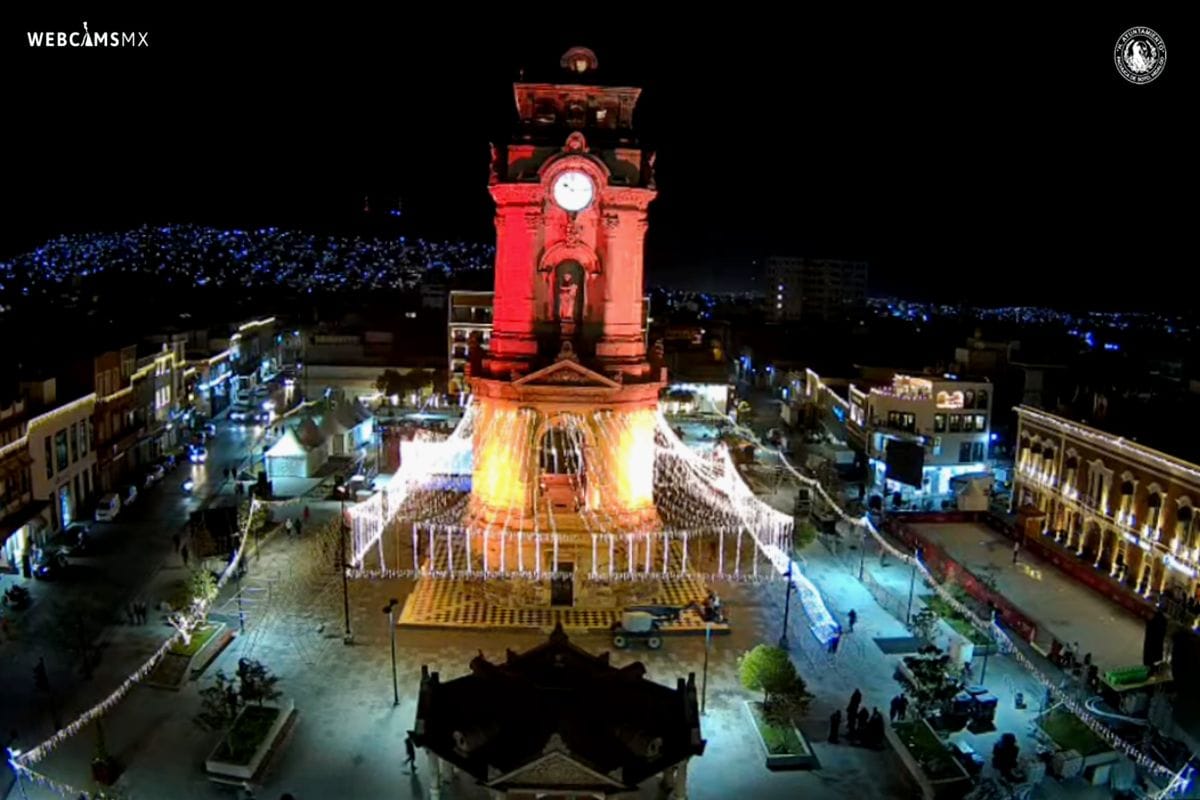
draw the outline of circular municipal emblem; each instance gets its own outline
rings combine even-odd
[[[1162,38],[1152,29],[1138,26],[1126,30],[1118,40],[1114,49],[1114,63],[1121,76],[1132,83],[1143,84],[1151,82],[1161,74],[1165,66],[1167,54]]]

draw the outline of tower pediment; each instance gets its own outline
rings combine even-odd
[[[620,389],[622,384],[586,367],[574,360],[564,359],[522,377],[512,383],[517,387],[562,386],[587,387],[609,389]]]
[[[607,775],[592,769],[564,752],[554,751],[546,754],[535,760],[508,773],[496,776],[488,781],[487,785],[494,787],[509,786],[543,787],[558,789],[565,787],[606,787],[614,789],[622,789],[626,788],[620,779],[620,769],[615,770],[616,775]]]

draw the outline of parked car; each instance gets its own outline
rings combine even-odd
[[[138,496],[138,491],[135,485],[129,484],[131,485],[124,486],[121,491],[121,501],[123,506],[128,506],[133,504],[136,500]]]
[[[194,445],[190,448],[189,459],[194,464],[200,464],[206,462],[207,458],[207,449],[202,445]]]
[[[109,493],[102,496],[99,500],[95,511],[94,518],[97,522],[111,522],[117,517],[122,505],[120,496],[115,493]]]

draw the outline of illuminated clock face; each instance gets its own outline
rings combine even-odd
[[[564,172],[557,178],[553,187],[553,194],[555,202],[563,209],[569,212],[578,212],[589,206],[593,200],[594,192],[594,186],[592,181],[586,174],[576,171]]]

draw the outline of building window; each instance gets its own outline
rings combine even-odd
[[[56,433],[55,438],[56,464],[58,471],[66,470],[69,463],[68,458],[69,454],[67,430],[63,429]]]
[[[70,459],[72,464],[77,462],[79,456],[78,449],[78,423],[73,423],[70,428],[69,435]]]
[[[50,435],[44,438],[44,454],[46,469],[46,478],[52,478],[54,473],[53,451]]]
[[[985,410],[988,408],[988,392],[985,390],[978,390],[975,394],[975,408]]]
[[[976,462],[983,462],[985,457],[984,450],[984,443],[980,441],[975,441],[972,446],[972,460]]]
[[[955,414],[957,415],[949,415],[949,428],[950,432],[961,432],[963,425],[963,416]]]
[[[972,443],[968,441],[960,443],[959,459],[959,463],[968,463],[971,461],[972,449]]]
[[[946,415],[942,414],[934,414],[934,429],[935,433],[945,432],[946,428]]]
[[[987,429],[987,422],[986,415],[978,414],[974,416],[975,426],[975,430],[979,432],[985,432]]]
[[[1161,515],[1162,498],[1161,494],[1156,491],[1149,495],[1147,502],[1147,513],[1146,524],[1152,532],[1157,533],[1160,525]]]

